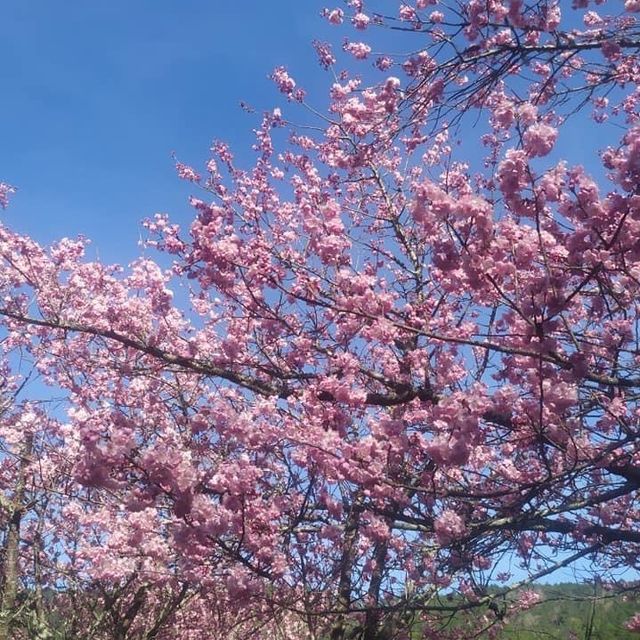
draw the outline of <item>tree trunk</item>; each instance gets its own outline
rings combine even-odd
[[[340,614],[332,629],[330,636],[331,640],[345,640],[347,631],[346,618],[351,602],[352,578],[353,565],[354,565],[360,515],[359,497],[356,497],[351,507],[345,526],[343,543],[339,569],[340,571],[338,589],[338,609],[345,612]]]
[[[10,508],[8,526],[3,552],[2,575],[2,584],[0,594],[0,640],[11,640],[11,629],[15,615],[20,577],[19,559],[20,545],[20,528],[25,509],[26,485],[26,476],[32,450],[33,440],[32,436],[27,436],[20,454],[19,466],[13,498],[10,503]]]
[[[368,608],[366,612],[364,629],[363,640],[380,640],[379,630],[380,616],[380,612],[378,608],[380,597],[380,589],[384,574],[388,545],[386,541],[376,543],[373,555],[376,565],[372,573],[368,591],[369,601]]]

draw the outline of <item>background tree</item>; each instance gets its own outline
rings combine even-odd
[[[194,221],[184,231],[161,215],[147,222],[150,245],[169,255],[172,265],[141,258],[127,270],[83,260],[83,243],[66,239],[48,249],[3,228],[1,246],[5,331],[33,355],[44,378],[67,395],[67,436],[78,447],[72,475],[77,482],[115,500],[96,513],[103,558],[87,555],[87,571],[104,574],[117,591],[139,563],[203,593],[223,593],[232,626],[244,606],[265,631],[316,638],[472,637],[536,602],[538,594],[517,588],[570,566],[595,572],[605,582],[638,567],[639,424],[638,419],[638,303],[640,288],[640,152],[637,2],[573,3],[479,0],[402,4],[395,16],[378,15],[355,0],[347,8],[326,10],[330,23],[349,19],[356,30],[407,31],[397,42],[416,42],[416,51],[394,58],[373,53],[373,43],[346,40],[343,52],[361,61],[377,59],[358,76],[339,70],[329,44],[315,43],[322,65],[335,71],[327,113],[309,112],[303,91],[283,67],[272,78],[290,103],[265,115],[256,133],[256,163],[247,171],[236,166],[228,146],[215,142],[204,176],[178,162],[178,175],[194,183]],[[586,168],[562,159],[573,113],[589,111],[611,145]],[[172,291],[183,283],[190,303],[175,304]]]

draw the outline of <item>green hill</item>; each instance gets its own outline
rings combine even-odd
[[[640,585],[629,585],[624,589],[609,591],[598,586],[594,591],[594,585],[566,584],[534,586],[534,590],[542,596],[542,602],[533,608],[514,617],[498,636],[502,640],[633,640],[640,638],[638,633],[627,630],[624,625],[632,616],[640,611]]]

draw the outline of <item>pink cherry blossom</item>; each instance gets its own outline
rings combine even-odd
[[[629,619],[625,625],[626,628],[631,631],[640,631],[640,614],[637,614],[633,616],[633,617]]]
[[[371,47],[365,43],[361,42],[348,42],[344,44],[343,49],[348,52],[352,54],[355,58],[360,59],[365,59],[371,52]]]
[[[551,151],[556,141],[558,132],[554,127],[543,123],[540,123],[529,126],[523,136],[524,149],[530,157],[545,156]]]
[[[288,73],[284,67],[277,67],[272,73],[271,77],[280,91],[282,93],[291,98],[294,94],[294,90],[296,87],[296,82]]]
[[[536,606],[544,592],[530,585],[570,567],[608,581],[638,565],[638,535],[640,254],[640,99],[636,3],[467,1],[451,4],[425,0],[399,3],[396,12],[355,0],[322,14],[346,32],[314,45],[321,65],[333,74],[313,106],[283,65],[273,71],[274,101],[255,122],[252,149],[235,155],[224,142],[213,142],[201,173],[177,161],[177,175],[197,189],[186,217],[159,213],[144,222],[144,254],[124,266],[93,260],[83,238],[63,238],[47,247],[5,225],[0,225],[0,378],[4,389],[0,441],[0,519],[3,571],[0,602],[59,622],[68,637],[101,640],[117,637],[197,639],[247,637],[312,638],[381,637],[389,627],[409,638],[418,626],[433,640],[463,640],[500,627],[503,616]],[[19,639],[30,637],[29,621],[14,619]],[[14,190],[2,182],[0,205]]]
[[[344,11],[339,8],[329,10],[325,10],[325,15],[330,23],[335,24],[341,24],[343,20],[344,16]]]
[[[367,28],[371,20],[366,14],[361,12],[354,15],[352,19],[353,24],[356,29],[363,30]]]
[[[450,509],[445,509],[436,519],[434,525],[434,530],[439,543],[444,545],[448,544],[457,539],[462,537],[466,532],[466,528],[464,520],[454,511]]]
[[[0,182],[0,207],[4,209],[8,207],[9,201],[9,196],[15,192],[15,188],[3,182]]]

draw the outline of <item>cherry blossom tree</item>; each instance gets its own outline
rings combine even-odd
[[[85,260],[83,242],[64,239],[48,249],[3,227],[0,237],[2,308],[6,338],[29,354],[40,376],[64,397],[66,415],[59,432],[76,492],[95,497],[96,506],[71,498],[59,508],[61,537],[76,544],[72,573],[100,585],[100,606],[122,638],[176,637],[382,638],[469,638],[496,630],[511,613],[535,605],[537,594],[522,587],[567,567],[590,570],[606,582],[639,569],[640,412],[639,407],[640,215],[639,2],[482,0],[405,2],[390,16],[354,0],[323,14],[330,23],[354,29],[338,56],[327,42],[314,43],[321,66],[333,73],[328,111],[315,111],[299,83],[281,66],[271,76],[285,101],[265,114],[256,131],[256,164],[243,170],[223,142],[215,142],[203,172],[178,162],[178,176],[193,183],[193,221],[183,227],[161,214],[147,221],[148,248],[162,252],[157,262],[144,255],[127,269]],[[575,150],[575,124],[607,139],[603,149]],[[397,47],[414,46],[407,54],[386,55],[384,47],[392,34]],[[0,205],[12,189],[2,184]],[[144,627],[149,616],[162,624]]]

